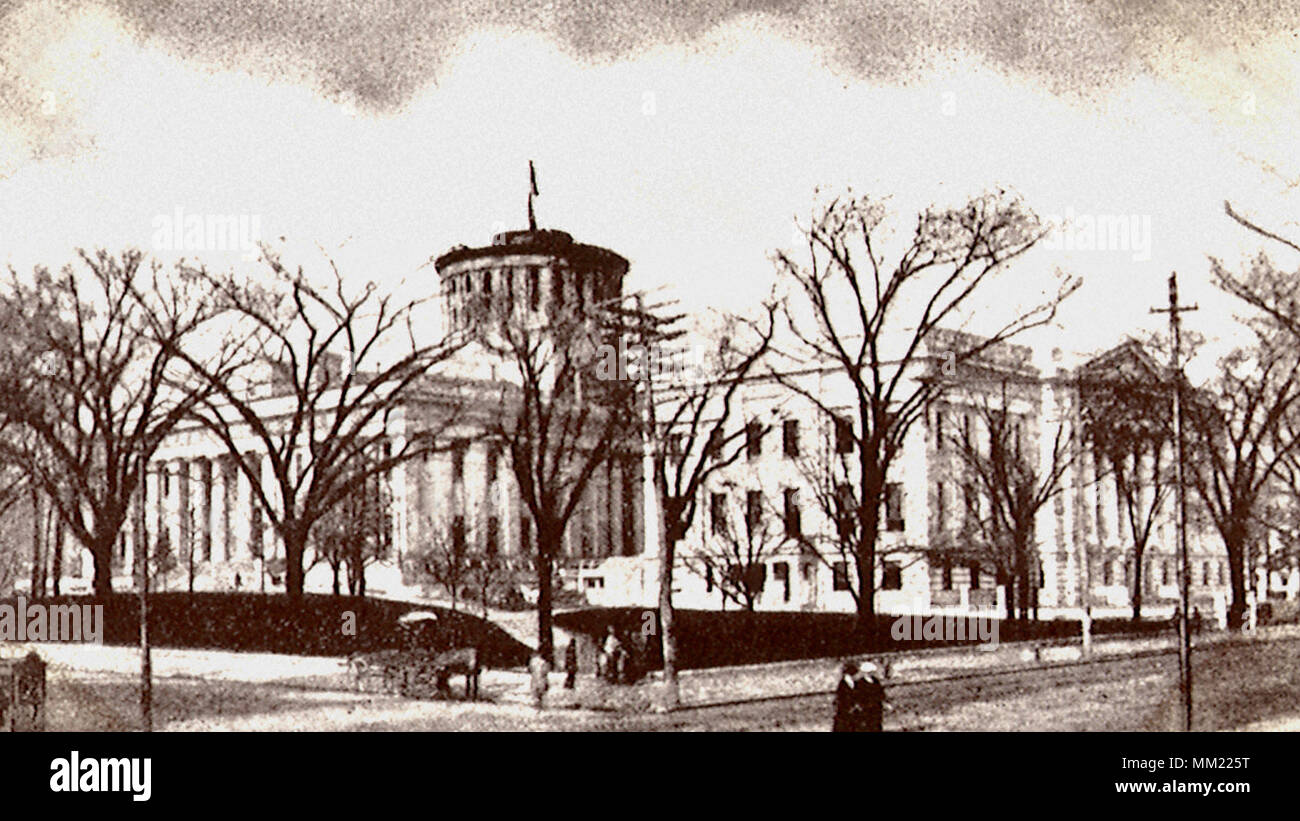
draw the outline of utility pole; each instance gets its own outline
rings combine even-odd
[[[148,629],[149,559],[148,537],[146,533],[137,543],[142,547],[140,554],[133,556],[137,564],[138,580],[138,599],[140,626],[139,635],[141,666],[141,681],[140,698],[142,729],[146,732],[153,732],[152,709],[152,674],[150,638]],[[141,495],[141,504],[144,505],[148,497],[148,468],[141,472],[144,476],[145,490]],[[164,526],[160,515],[160,530]]]
[[[1181,359],[1181,312],[1198,310],[1198,305],[1182,306],[1178,304],[1176,272],[1171,272],[1169,279],[1169,303],[1167,308],[1152,308],[1151,313],[1169,313],[1172,340],[1171,369],[1174,381],[1173,404],[1173,416],[1176,457],[1177,538],[1181,570],[1180,577],[1179,653],[1180,683],[1185,731],[1190,731],[1192,724],[1192,689],[1191,646],[1189,624],[1189,595],[1190,565],[1187,547],[1186,523],[1185,460],[1183,428],[1183,379]]]

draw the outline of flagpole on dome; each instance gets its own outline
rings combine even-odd
[[[530,231],[537,231],[537,226],[534,208],[534,198],[539,195],[534,164],[531,159],[529,163],[530,187],[528,199],[528,223]]]

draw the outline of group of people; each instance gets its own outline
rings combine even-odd
[[[835,692],[835,710],[832,732],[881,732],[885,705],[884,685],[881,681],[878,668],[870,662],[865,662],[861,665],[853,661],[846,661],[843,666],[841,676]]]
[[[623,640],[619,637],[615,629],[612,625],[607,628],[605,640],[601,646],[597,661],[597,676],[612,684],[630,683],[632,679],[631,670],[632,656]]]
[[[596,673],[598,677],[612,684],[631,683],[634,677],[632,669],[632,655],[626,644],[618,635],[614,627],[610,626],[599,651]],[[534,654],[529,663],[531,686],[534,702],[538,709],[542,709],[546,692],[549,688],[548,678],[551,668],[550,663],[539,654]],[[579,668],[577,638],[573,637],[567,644],[563,656],[563,669],[565,676],[563,687],[570,690],[574,689]]]

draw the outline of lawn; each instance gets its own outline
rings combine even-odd
[[[493,667],[514,667],[526,664],[530,650],[493,623],[477,617],[423,604],[307,593],[296,601],[283,594],[195,592],[151,593],[149,627],[153,647],[196,648],[322,656],[343,656],[356,652],[400,647],[401,638],[397,630],[397,618],[410,610],[434,611],[451,634],[452,646],[478,645],[483,652],[484,664]],[[103,643],[110,645],[133,645],[139,642],[139,599],[132,593],[120,593],[100,599],[92,596],[63,596],[40,600],[41,604],[104,605]],[[9,598],[0,604],[14,604]]]
[[[854,614],[834,613],[717,611],[677,610],[679,665],[682,669],[706,668],[802,659],[833,657],[899,650],[912,650],[960,644],[956,641],[896,640],[891,636],[892,617],[882,616],[873,641],[856,630]],[[646,662],[652,670],[662,666],[659,644],[652,638],[658,635],[656,610],[641,608],[595,608],[556,614],[556,625],[599,642],[610,624],[636,647],[645,644]],[[1053,620],[1023,623],[1004,621],[998,623],[998,641],[1064,639],[1081,636],[1079,621]],[[1157,633],[1170,630],[1167,620],[1134,622],[1124,619],[1093,620],[1093,635],[1128,633]]]

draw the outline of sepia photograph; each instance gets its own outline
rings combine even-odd
[[[167,759],[209,766],[258,744],[269,758],[311,756],[312,734],[660,732],[892,733],[889,742],[817,747],[816,757],[1021,756],[1027,745],[988,734],[1047,733],[1024,773],[1089,760],[1083,797],[1130,792],[1249,794],[1267,761],[1235,739],[1300,729],[1300,8],[1264,0],[548,0],[0,0],[0,730],[42,733],[29,789],[52,802],[98,792],[143,804],[188,782]],[[356,757],[388,760],[396,748],[363,741]],[[268,734],[210,748],[210,732]]]

